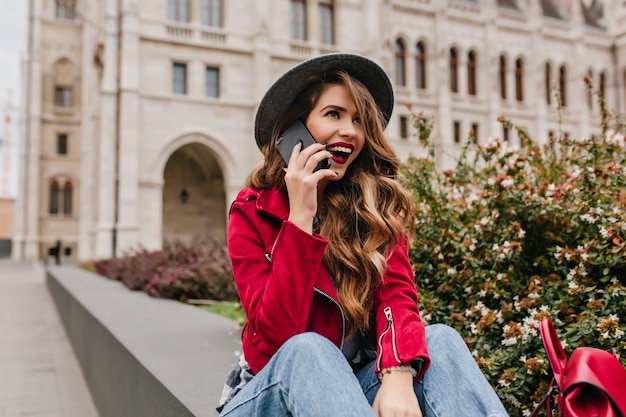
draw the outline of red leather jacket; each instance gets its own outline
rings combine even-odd
[[[228,228],[228,244],[236,285],[248,320],[242,333],[244,355],[253,372],[258,373],[281,346],[291,337],[304,332],[313,331],[326,337],[338,347],[342,346],[344,335],[344,317],[330,276],[322,261],[327,242],[325,238],[317,234],[310,235],[287,220],[289,212],[287,192],[275,189],[263,190],[247,188],[240,192],[231,207]],[[384,281],[376,291],[374,306],[375,321],[367,337],[377,352],[376,372],[399,365],[413,365],[419,372],[417,379],[421,378],[430,362],[426,344],[424,325],[420,318],[417,305],[417,294],[405,238],[389,256]]]

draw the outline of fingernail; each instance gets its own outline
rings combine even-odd
[[[321,145],[326,146],[327,144],[327,142],[319,142]]]

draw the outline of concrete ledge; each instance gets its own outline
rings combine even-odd
[[[47,268],[46,282],[82,370],[100,417],[195,417],[216,416],[215,406],[219,399],[225,378],[237,358],[235,352],[240,350],[240,333],[235,322],[176,301],[152,298],[144,293],[129,290],[122,284],[71,266],[61,266]]]

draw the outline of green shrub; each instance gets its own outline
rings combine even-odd
[[[95,270],[100,275],[123,282],[130,289],[144,291],[152,296],[185,301],[189,299],[238,300],[237,292],[234,284],[230,262],[226,246],[207,236],[195,237],[189,244],[176,240],[166,242],[162,250],[148,251],[142,248],[131,252],[122,257],[103,260],[94,263]]]
[[[543,318],[552,318],[569,356],[573,348],[583,345],[615,350],[626,365],[626,287],[626,146],[623,124],[615,123],[608,130],[609,120],[603,116],[603,137],[576,141],[557,138],[550,146],[540,147],[524,131],[503,118],[499,121],[507,128],[517,130],[522,145],[516,149],[500,139],[493,139],[483,146],[468,143],[455,169],[439,173],[435,167],[435,152],[431,146],[428,157],[410,159],[403,169],[403,177],[417,199],[418,213],[410,256],[414,267],[421,308],[425,322],[450,324],[461,333],[479,365],[498,393],[512,416],[528,416],[547,391],[551,378],[548,361],[539,335],[539,321]],[[414,118],[420,141],[428,147],[432,123],[421,114]]]

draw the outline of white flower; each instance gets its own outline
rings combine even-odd
[[[619,317],[615,314],[610,314],[609,317],[610,320],[615,322],[618,323],[619,321]]]
[[[581,216],[581,219],[591,224],[595,224],[595,223],[597,219],[591,215],[589,214],[585,214]]]
[[[607,238],[609,237],[609,233],[607,229],[603,226],[602,226],[599,231],[602,237]]]
[[[506,179],[501,182],[501,186],[505,188],[508,188],[514,185],[515,181],[511,178],[507,179]]]
[[[604,339],[610,339],[610,336],[608,331],[607,331],[603,333],[602,332],[601,337]]]
[[[510,338],[509,338],[502,340],[502,345],[507,346],[512,346],[516,344],[517,343],[517,339],[514,337]]]
[[[481,218],[480,223],[484,226],[488,224],[490,220],[488,216],[487,218],[486,216]]]
[[[487,295],[487,291],[486,290],[482,290],[478,292],[479,297],[483,298]]]
[[[522,239],[524,238],[526,234],[525,230],[521,229],[518,232],[518,236],[521,240]]]

